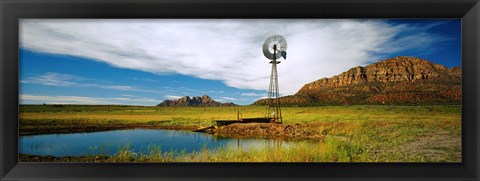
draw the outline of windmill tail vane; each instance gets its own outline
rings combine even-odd
[[[286,59],[287,53],[288,52],[283,51],[282,50],[281,55],[284,59]]]

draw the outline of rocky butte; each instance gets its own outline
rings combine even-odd
[[[456,67],[448,68],[442,65],[433,63],[427,60],[414,57],[399,56],[374,63],[364,67],[358,66],[340,74],[329,78],[323,78],[304,85],[296,94],[290,96],[282,97],[279,101],[285,105],[341,105],[364,104],[384,104],[407,105],[460,104],[461,98],[461,67]],[[255,102],[254,104],[261,105],[266,104],[266,98]]]
[[[236,104],[230,102],[228,103],[222,103],[215,101],[208,96],[206,95],[205,95],[201,97],[199,96],[195,96],[191,98],[189,96],[185,96],[179,99],[175,100],[165,100],[156,106],[236,106]]]

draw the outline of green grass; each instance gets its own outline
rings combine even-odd
[[[137,124],[180,125],[188,126],[207,125],[212,123],[212,120],[231,119],[237,119],[237,110],[240,110],[242,117],[263,117],[265,114],[265,107],[261,106],[219,107],[152,107],[130,106],[60,106],[48,105],[44,106],[20,106],[20,121],[37,121],[39,120],[46,121],[72,122],[92,125],[97,124]],[[378,120],[403,120],[407,121],[414,120],[422,121],[441,120],[445,119],[450,120],[460,118],[461,106],[395,106],[362,105],[358,106],[334,106],[312,107],[287,107],[281,108],[285,124],[302,124],[314,122],[335,121]]]
[[[440,106],[393,106],[371,105],[353,106],[292,107],[282,107],[283,123],[292,125],[299,124],[306,125],[325,136],[318,145],[304,144],[295,147],[272,150],[268,148],[250,150],[246,151],[232,150],[234,148],[220,148],[216,150],[204,150],[194,153],[175,154],[171,152],[162,152],[158,148],[150,154],[133,157],[138,154],[120,150],[118,155],[110,157],[89,156],[78,158],[58,158],[61,159],[73,159],[79,161],[99,161],[118,162],[129,161],[166,162],[175,161],[188,162],[207,161],[230,162],[258,161],[277,162],[291,161],[300,162],[436,162],[461,162],[461,106],[450,105]],[[263,117],[265,113],[265,106],[215,107],[151,107],[129,106],[48,106],[20,106],[20,130],[29,131],[64,129],[68,131],[69,127],[98,127],[115,125],[136,126],[191,126],[196,127],[212,125],[212,120],[236,119],[238,108],[243,118],[256,117]]]

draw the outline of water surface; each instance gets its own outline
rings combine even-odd
[[[77,156],[99,154],[111,155],[116,153],[120,149],[128,145],[130,150],[134,152],[148,153],[148,146],[160,146],[162,151],[185,151],[189,153],[193,151],[199,151],[203,149],[215,149],[228,146],[244,150],[248,150],[254,148],[260,148],[270,146],[281,146],[286,147],[295,145],[295,142],[289,142],[281,140],[256,138],[246,139],[219,137],[209,134],[195,132],[172,130],[131,129],[133,130],[121,130],[81,133],[59,134],[31,135],[20,136],[19,143],[19,152],[22,154],[61,156]]]

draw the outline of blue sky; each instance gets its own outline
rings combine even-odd
[[[219,102],[232,102],[242,105],[250,104],[266,95],[270,66],[261,52],[261,46],[265,38],[271,34],[280,34],[285,37],[289,45],[287,60],[283,60],[279,67],[280,91],[282,95],[292,95],[304,84],[325,77],[330,77],[356,66],[364,66],[380,60],[397,56],[415,56],[450,67],[461,65],[461,21],[453,19],[443,20],[416,20],[412,19],[380,20],[49,20],[23,19],[20,24],[20,104],[108,104],[155,105],[166,99],[174,99],[184,96],[197,96],[208,95]]]
[[[21,69],[20,95],[41,95],[39,96],[29,96],[29,101],[24,102],[28,104],[40,104],[46,102],[51,103],[70,104],[74,103],[79,104],[116,104],[153,105],[157,104],[165,99],[177,99],[183,95],[194,96],[209,95],[218,100],[225,102],[244,102],[249,103],[252,97],[263,96],[264,91],[252,90],[246,90],[225,86],[222,82],[211,80],[194,78],[194,77],[177,74],[172,74],[158,75],[142,71],[113,67],[108,64],[77,57],[61,55],[57,55],[47,54],[21,49],[20,54],[21,59],[20,64]]]

